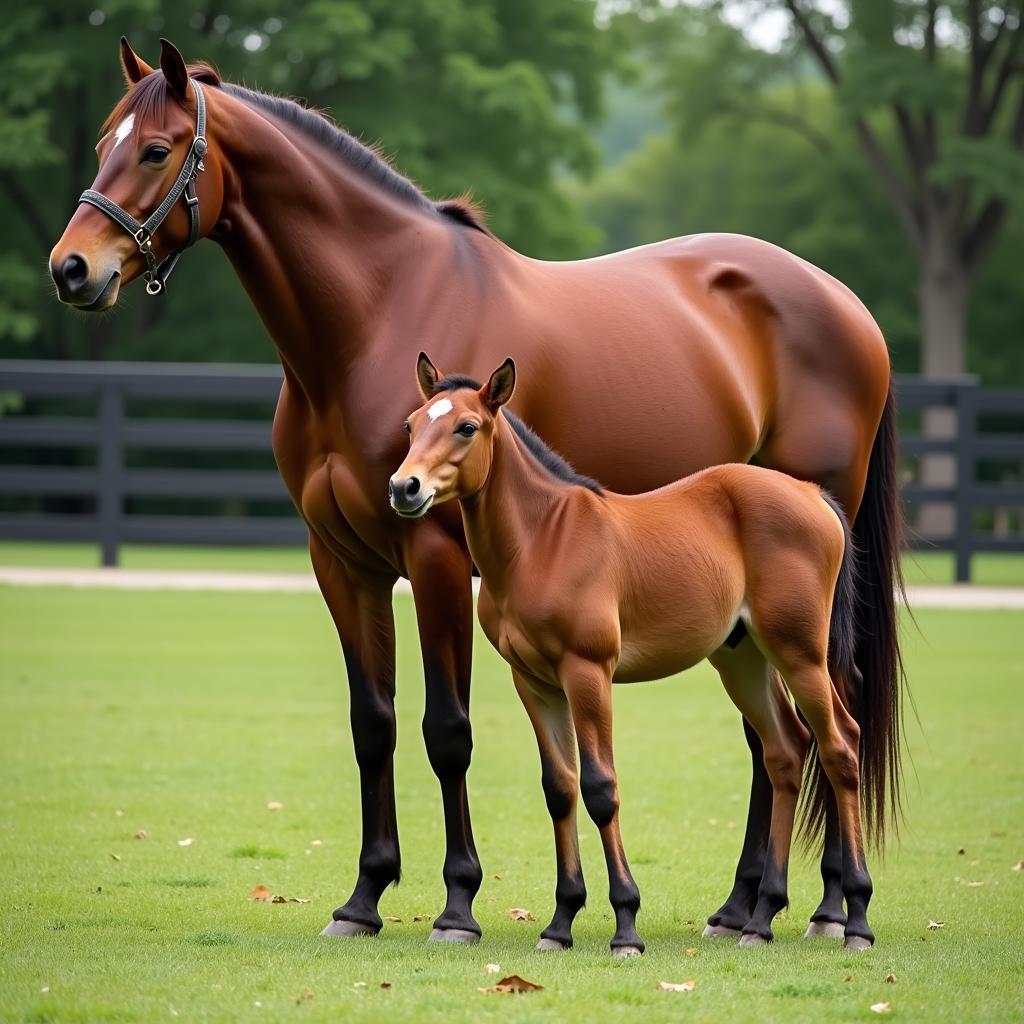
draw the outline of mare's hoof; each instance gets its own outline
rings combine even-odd
[[[480,942],[480,937],[478,933],[467,930],[452,928],[435,928],[431,931],[428,942],[436,943],[474,944]]]
[[[570,948],[569,945],[553,938],[542,937],[538,940],[535,949],[545,951],[562,951]]]
[[[612,958],[629,958],[642,956],[643,952],[641,948],[634,946],[621,946],[612,948],[611,952]]]
[[[324,936],[340,937],[373,936],[380,930],[362,923],[344,920],[332,920],[323,930],[320,934]]]
[[[859,936],[854,935],[846,938],[844,945],[845,949],[856,951],[863,951],[869,949],[873,946],[872,940]]]
[[[805,939],[817,938],[836,939],[840,939],[844,937],[845,927],[843,923],[828,921],[811,921],[804,935]]]
[[[702,937],[707,938],[728,938],[733,939],[737,938],[742,934],[741,930],[722,925],[715,925],[707,924],[703,930]]]
[[[769,940],[756,933],[745,933],[740,936],[739,947],[750,948],[763,946],[768,944]]]

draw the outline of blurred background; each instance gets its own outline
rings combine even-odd
[[[46,272],[46,256],[95,172],[96,129],[123,91],[116,41],[125,33],[138,53],[155,62],[160,35],[173,40],[188,60],[210,60],[230,80],[304,99],[383,152],[436,199],[471,192],[499,236],[524,253],[549,260],[581,258],[679,234],[734,230],[773,241],[829,271],[859,294],[884,329],[898,372],[948,380],[974,373],[981,385],[1024,386],[1024,57],[1020,3],[979,0],[315,0],[284,5],[263,0],[219,0],[190,4],[137,0],[36,0],[6,12],[0,42],[0,359],[274,362],[275,353],[227,262],[212,244],[197,247],[161,301],[147,301],[140,287],[128,289],[112,316],[75,316],[54,300]],[[955,438],[957,415],[952,399],[910,424],[927,436]],[[939,488],[956,485],[955,467],[924,447],[916,478]],[[1021,481],[1017,455],[1000,466],[978,463],[981,480]],[[1019,527],[1017,512],[987,511],[985,526],[1011,533]],[[940,537],[954,528],[949,502],[924,531]],[[0,412],[22,410],[16,387],[0,387]],[[1005,404],[997,409],[1012,429],[1024,429]]]

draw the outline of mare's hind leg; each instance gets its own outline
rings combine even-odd
[[[622,844],[619,826],[619,793],[613,759],[611,681],[610,673],[605,667],[576,657],[568,657],[559,669],[560,680],[569,702],[580,752],[582,796],[588,812],[600,831],[609,877],[609,897],[616,919],[616,930],[611,941],[612,956],[628,957],[642,954],[646,946],[636,931],[635,923],[640,904],[639,890],[631,874]]]
[[[758,885],[756,902],[749,919],[742,928],[741,946],[760,945],[773,939],[771,925],[775,916],[788,902],[788,861],[802,772],[809,736],[807,731],[800,722],[777,677],[732,676],[727,669],[729,655],[716,653],[711,659],[719,671],[729,696],[757,733],[764,751],[764,764],[772,786],[772,814],[766,842],[763,873]]]
[[[745,717],[742,724],[752,759],[752,777],[746,830],[732,888],[724,904],[709,917],[703,937],[723,937],[738,938],[753,914],[763,873],[771,823],[772,785],[764,764],[764,752],[757,732]],[[720,674],[728,690],[754,691],[768,687],[774,672],[750,637],[745,637],[735,649],[722,648],[710,659]]]
[[[513,671],[515,685],[536,733],[541,763],[543,789],[554,832],[556,855],[556,907],[550,923],[541,934],[536,948],[544,950],[558,950],[572,948],[572,923],[587,899],[579,852],[577,825],[577,798],[579,786],[576,756],[576,743],[568,702],[563,691]]]

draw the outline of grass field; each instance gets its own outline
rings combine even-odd
[[[269,572],[308,572],[310,566],[305,548],[232,548],[143,545],[126,545],[121,552],[121,566],[132,569],[191,570]],[[0,565],[79,567],[98,566],[99,552],[95,544],[6,542],[0,541]],[[981,553],[973,559],[973,583],[994,586],[1024,586],[1024,555]],[[939,552],[915,552],[907,555],[904,564],[907,582],[911,584],[945,584],[953,581],[954,568],[952,555]]]
[[[486,880],[476,905],[485,938],[478,947],[428,947],[429,919],[442,906],[440,799],[418,735],[423,696],[409,600],[400,598],[398,799],[405,875],[384,897],[381,913],[402,918],[371,940],[324,940],[317,935],[353,881],[358,843],[357,793],[341,661],[326,613],[316,595],[183,594],[0,588],[0,764],[4,785],[0,1020],[18,1022],[283,1021],[741,1021],[869,1020],[873,1003],[889,1002],[893,1021],[1020,1021],[1024,1015],[1024,872],[1011,869],[1024,855],[1024,761],[1021,757],[1022,615],[1012,613],[922,612],[906,651],[923,728],[910,724],[909,822],[901,845],[874,863],[876,949],[862,955],[799,938],[819,895],[816,868],[798,859],[793,869],[790,912],[778,920],[774,946],[752,951],[699,937],[703,919],[727,891],[743,825],[747,768],[738,720],[710,671],[618,692],[616,725],[625,841],[644,900],[639,923],[649,951],[640,961],[612,962],[606,949],[612,926],[599,841],[589,821],[582,821],[582,849],[592,897],[576,928],[576,949],[562,955],[531,950],[552,904],[553,856],[532,734],[497,656],[479,643],[473,709],[476,743],[470,795]],[[488,962],[545,986],[524,996],[480,995]],[[248,899],[256,884],[310,903],[274,905]],[[657,982],[693,980],[696,989],[684,994],[657,991]],[[539,923],[515,923],[504,914],[510,906],[530,909]]]

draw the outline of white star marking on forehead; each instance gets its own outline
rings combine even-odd
[[[432,422],[444,415],[452,411],[453,405],[449,399],[445,398],[436,402],[427,409],[428,416]]]
[[[115,133],[115,140],[114,149],[130,134],[134,126],[135,114],[131,112],[117,127]]]

